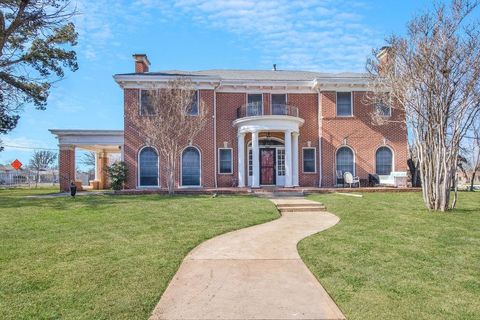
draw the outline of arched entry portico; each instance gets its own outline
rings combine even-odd
[[[287,187],[298,186],[298,144],[299,128],[305,122],[301,118],[292,116],[266,115],[261,116],[256,116],[240,118],[234,121],[234,125],[238,128],[238,182],[239,187],[245,187],[246,185],[256,188],[262,185],[270,185],[272,184]],[[265,140],[260,138],[265,136],[265,134],[274,134],[279,137],[283,143],[283,147],[268,148],[263,144]],[[245,136],[251,133],[251,140],[245,153]],[[283,175],[279,179],[278,170],[284,170]],[[246,166],[246,154],[248,157],[248,166]],[[280,161],[283,162],[279,167]]]

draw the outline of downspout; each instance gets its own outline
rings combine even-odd
[[[214,170],[215,170],[214,174],[214,178],[215,188],[218,188],[217,169],[217,123],[216,112],[217,104],[216,99],[217,101],[216,95],[216,91],[219,86],[220,86],[220,81],[219,84],[214,87],[214,112],[213,116],[214,120]]]
[[[319,140],[318,144],[319,150],[318,156],[319,154],[319,182],[318,187],[322,188],[322,167],[323,163],[322,158],[322,142],[323,130],[322,126],[323,122],[322,105],[322,95],[320,89],[317,84],[316,84],[318,96],[318,128],[319,132],[318,133]]]

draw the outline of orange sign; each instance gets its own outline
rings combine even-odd
[[[11,163],[11,165],[15,170],[19,170],[22,166],[22,163],[17,159]]]

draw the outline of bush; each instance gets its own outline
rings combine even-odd
[[[119,190],[123,189],[124,184],[126,180],[128,171],[124,162],[118,161],[107,167],[107,171],[110,179],[110,184],[111,188],[115,190]]]

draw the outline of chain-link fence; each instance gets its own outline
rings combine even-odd
[[[59,182],[59,176],[57,170],[41,171],[37,174],[37,172],[32,170],[24,169],[26,170],[10,171],[4,172],[0,172],[0,186],[5,187],[27,186],[44,185],[42,186],[53,185],[57,185]]]

